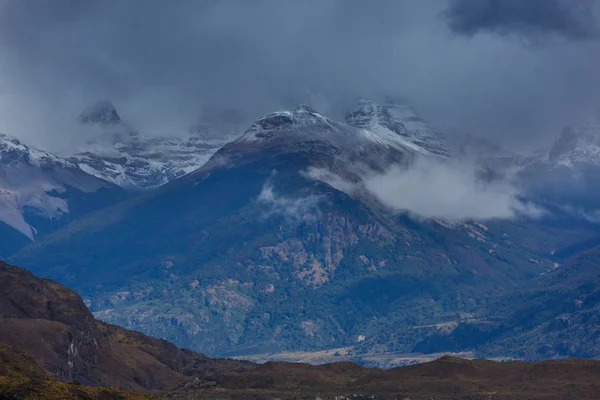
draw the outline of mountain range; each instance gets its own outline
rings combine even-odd
[[[201,121],[190,128],[189,137],[184,140],[173,136],[144,136],[124,122],[111,102],[99,101],[86,108],[78,117],[82,132],[91,134],[90,140],[64,154],[55,154],[25,144],[15,138],[0,133],[0,232],[4,233],[0,247],[0,256],[7,257],[21,247],[92,211],[109,206],[142,190],[156,187],[191,172],[206,162],[214,152],[234,136],[237,128],[241,122],[239,115],[232,111],[211,111],[204,113]]]
[[[238,113],[230,110],[205,112],[199,122],[191,127],[188,137],[184,139],[174,136],[145,136],[123,121],[112,103],[105,100],[93,104],[80,114],[79,120],[83,128],[92,130],[94,136],[81,148],[76,148],[72,153],[64,156],[90,174],[127,189],[145,189],[159,186],[193,171],[206,162],[214,152],[238,134],[242,120]]]
[[[536,359],[570,356],[598,357],[600,349],[587,339],[582,346],[567,345],[595,335],[593,315],[596,286],[594,251],[600,240],[595,222],[593,180],[600,164],[594,148],[600,130],[591,125],[566,128],[548,152],[516,155],[473,137],[446,134],[423,121],[411,107],[399,103],[362,100],[342,118],[330,118],[307,106],[266,114],[244,130],[234,112],[217,113],[192,129],[189,139],[145,137],[124,123],[112,103],[99,102],[80,115],[81,126],[99,131],[97,140],[63,158],[31,148],[5,136],[0,139],[18,148],[18,167],[41,174],[59,189],[21,180],[51,207],[41,208],[43,219],[31,219],[26,203],[16,203],[0,215],[19,215],[29,225],[3,216],[3,229],[12,233],[0,248],[15,263],[75,288],[97,319],[141,331],[214,356],[268,357],[274,353],[330,351],[331,357],[389,366],[402,354],[462,352],[488,357]],[[486,195],[468,203],[473,210],[501,196],[504,215],[479,218],[469,210],[458,218],[437,209],[436,197],[452,196],[452,185],[445,191],[427,185],[431,170],[444,172],[438,180],[451,185],[465,182],[462,174],[457,181],[455,167],[468,165],[468,186]],[[55,161],[51,170],[65,170],[98,186],[82,186],[56,178],[35,162],[38,153]],[[401,191],[387,192],[389,171],[401,177],[419,172]],[[7,169],[15,153],[5,144],[0,165]],[[405,198],[413,198],[419,212],[404,211]],[[15,191],[13,183],[3,183],[7,191]],[[88,199],[102,195],[100,204]],[[78,200],[89,207],[77,209]]]

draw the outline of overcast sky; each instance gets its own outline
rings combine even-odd
[[[145,132],[153,134],[181,134],[197,120],[204,106],[239,108],[250,118],[281,108],[305,102],[325,113],[335,114],[359,97],[401,96],[409,100],[432,122],[462,131],[486,136],[511,146],[542,144],[558,134],[562,125],[584,119],[600,107],[600,1],[594,0],[253,0],[224,1],[210,0],[0,0],[0,130],[40,145],[57,146],[70,143],[78,132],[73,122],[84,107],[97,99],[112,99],[124,119]]]

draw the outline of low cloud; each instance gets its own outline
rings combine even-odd
[[[569,204],[565,205],[559,206],[559,209],[571,217],[589,222],[595,224],[600,223],[600,209],[586,209],[583,207]]]
[[[450,221],[470,220],[509,219],[521,215],[532,217],[538,217],[544,212],[535,206],[520,200],[520,192],[507,180],[498,180],[491,182],[485,182],[477,177],[477,167],[468,163],[444,163],[420,159],[409,169],[394,166],[383,173],[370,172],[362,175],[361,183],[352,183],[326,170],[314,169],[308,171],[308,175],[314,179],[320,180],[351,195],[356,195],[362,192],[371,196],[384,205],[397,212],[407,212],[419,218],[438,218]]]
[[[284,196],[276,193],[272,181],[268,180],[264,185],[258,198],[258,203],[265,207],[263,215],[266,218],[274,216],[282,216],[288,220],[297,221],[311,221],[316,219],[320,213],[319,204],[324,200],[323,196],[311,195],[293,198]]]

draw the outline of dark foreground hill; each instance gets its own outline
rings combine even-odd
[[[108,388],[83,386],[78,383],[71,383],[58,381],[39,365],[34,358],[11,346],[0,344],[0,399],[71,400],[150,400],[156,398],[149,395],[132,393]]]
[[[150,399],[152,395],[183,399],[406,399],[460,399],[465,400],[488,399],[538,399],[542,400],[597,399],[600,392],[600,361],[571,359],[535,363],[515,362],[503,363],[445,357],[430,363],[386,370],[362,367],[351,363],[339,363],[317,366],[277,362],[258,365],[241,361],[212,359],[192,351],[179,349],[171,343],[97,321],[74,292],[52,281],[38,278],[27,271],[0,262],[0,399],[104,399]]]
[[[229,372],[251,369],[256,366],[246,362],[223,360],[213,360],[200,354],[178,348],[171,343],[95,320],[79,296],[69,289],[52,281],[38,278],[29,272],[0,262],[0,343],[7,344],[34,358],[41,368],[59,380],[67,382],[76,381],[85,385],[113,387],[131,391],[163,393],[173,390],[192,381],[211,380],[222,373],[221,367]]]

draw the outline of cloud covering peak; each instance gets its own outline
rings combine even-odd
[[[307,173],[311,178],[322,181],[350,195],[369,195],[376,199],[379,203],[396,212],[405,212],[417,218],[438,218],[452,222],[469,220],[509,219],[519,216],[536,218],[543,214],[543,210],[520,199],[521,195],[516,186],[511,183],[509,179],[486,181],[477,177],[477,166],[463,160],[455,160],[451,162],[440,162],[432,159],[420,158],[409,169],[394,165],[383,172],[368,171],[361,173],[361,182],[350,182],[326,170],[312,168]]]

